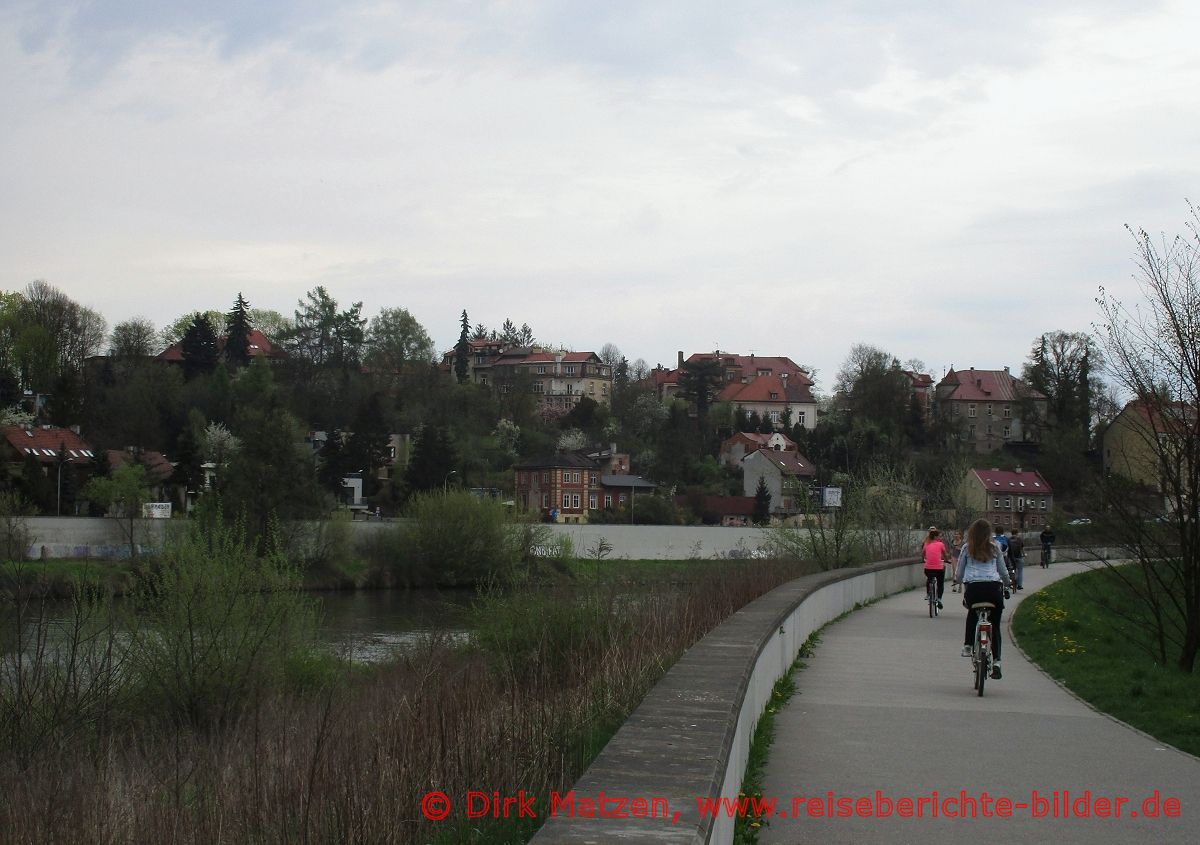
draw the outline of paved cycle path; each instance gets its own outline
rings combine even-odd
[[[1200,759],[1172,749],[1086,706],[1047,677],[1014,646],[1009,621],[1018,603],[1052,581],[1086,568],[1084,564],[1056,563],[1048,570],[1026,566],[1024,590],[1007,603],[1003,621],[1003,680],[987,682],[982,699],[974,693],[969,659],[960,657],[966,613],[959,595],[946,591],[941,617],[929,619],[922,590],[906,592],[855,612],[826,629],[807,667],[797,674],[797,694],[776,717],[776,737],[765,774],[764,796],[776,798],[789,817],[773,819],[760,835],[760,843],[961,843],[969,841],[1019,843],[1151,843],[1200,841]],[[877,790],[896,805],[890,818],[866,817],[851,803],[848,817],[813,817],[809,804],[793,815],[793,797],[868,799],[873,808]],[[1100,798],[1127,798],[1119,818],[1054,818],[1054,793],[1066,791],[1068,807],[1090,791],[1093,813]],[[1155,791],[1179,799],[1181,818],[1146,818],[1143,801]],[[931,819],[932,803],[924,804],[924,818],[898,818],[899,799],[929,797],[937,791],[940,817]],[[1012,801],[1011,818],[983,817],[982,791],[995,801],[1002,798]],[[963,790],[975,799],[977,818],[946,818],[945,811],[958,809]],[[1032,790],[1048,800],[1045,817],[1036,818]]]

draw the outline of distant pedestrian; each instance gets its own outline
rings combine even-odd
[[[1019,591],[1023,589],[1024,550],[1023,541],[1015,527],[1011,532],[1008,552],[1011,568],[1015,570],[1015,589]]]
[[[963,532],[960,530],[955,530],[949,551],[951,555],[950,564],[950,579],[953,585],[952,592],[961,592],[962,587],[957,581],[957,562],[963,546]]]

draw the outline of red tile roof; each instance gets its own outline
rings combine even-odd
[[[737,432],[721,444],[721,451],[726,451],[738,442],[746,443],[754,450],[767,447],[771,437],[780,436],[784,442],[784,451],[792,451],[797,448],[795,442],[782,433],[766,434],[755,432]]]
[[[1188,431],[1195,425],[1197,418],[1197,411],[1182,403],[1166,403],[1160,406],[1140,400],[1133,400],[1127,404],[1126,409],[1134,412],[1157,433],[1164,433],[1169,431],[1182,432]]]
[[[815,403],[810,388],[812,382],[806,378],[798,383],[791,377],[785,380],[780,375],[754,377],[749,383],[731,382],[720,391],[716,401],[739,403],[760,403],[777,402],[781,404]]]
[[[260,331],[253,328],[248,335],[250,357],[277,357],[280,353],[275,344]],[[175,363],[182,362],[182,342],[178,342],[170,346],[157,356],[158,359]],[[218,341],[218,352],[223,352],[228,336],[219,336]]]
[[[981,482],[984,488],[990,492],[1047,494],[1053,492],[1051,487],[1037,470],[1024,470],[1020,472],[994,469],[990,470],[973,469],[972,471]]]
[[[746,459],[755,454],[760,455],[778,467],[782,474],[796,476],[803,476],[808,477],[815,476],[815,466],[803,455],[794,451],[778,451],[767,449],[760,449],[747,455]]]
[[[97,457],[91,446],[72,430],[53,426],[38,426],[27,428],[17,425],[3,427],[3,435],[5,439],[20,456],[31,455],[43,463],[58,463],[60,450],[66,449],[65,455],[67,462],[79,465],[92,465]]]
[[[938,385],[939,395],[944,397],[942,401],[1014,401],[1025,398],[1045,401],[1046,396],[1013,376],[1006,370],[997,371],[972,369],[963,371],[950,370]]]
[[[788,357],[756,356],[746,356],[724,352],[696,353],[687,358],[688,362],[707,360],[717,360],[724,369],[740,369],[744,378],[756,378],[760,371],[769,371],[769,375],[777,376],[783,373],[788,373],[790,379],[803,382],[811,387],[814,383],[807,372]]]
[[[143,450],[136,456],[128,450],[106,450],[110,468],[115,469],[127,463],[136,461],[146,468],[148,478],[153,481],[160,482],[170,477],[173,471],[173,467],[169,460],[160,452],[149,450]]]

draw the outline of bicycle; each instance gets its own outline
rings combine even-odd
[[[985,682],[992,670],[993,658],[991,644],[993,631],[989,612],[997,606],[993,602],[975,602],[970,608],[977,611],[977,621],[971,658],[974,675],[974,687],[977,691],[978,696],[983,697]]]
[[[930,619],[938,616],[940,612],[940,608],[937,596],[937,578],[933,575],[927,575],[927,593],[926,597],[929,608],[929,613]]]
[[[1052,546],[1047,543],[1043,543],[1041,547],[1041,567],[1044,569],[1048,569],[1052,556]]]

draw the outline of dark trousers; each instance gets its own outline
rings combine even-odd
[[[936,596],[939,601],[943,597],[945,578],[945,568],[936,570],[927,568],[923,570],[927,580],[931,576],[935,577],[937,582],[937,591]]]
[[[997,606],[989,614],[989,618],[992,623],[992,653],[996,661],[1001,660],[1001,619],[1004,603],[1001,583],[995,581],[967,582],[964,597],[964,604],[968,609],[964,639],[964,645],[973,645],[978,613],[970,607],[977,602],[991,602]]]

